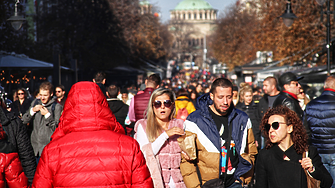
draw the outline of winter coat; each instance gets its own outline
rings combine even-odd
[[[210,98],[209,93],[207,93],[198,98],[199,109],[189,115],[184,123],[186,137],[190,137],[195,134],[195,139],[197,154],[198,158],[194,161],[188,161],[183,158],[180,167],[185,183],[188,188],[199,187],[200,183],[198,177],[196,168],[192,162],[198,162],[198,165],[202,180],[202,184],[209,180],[219,178],[220,174],[220,163],[221,139],[215,123],[211,116],[208,107],[214,103]],[[246,113],[231,106],[231,111],[228,117],[229,128],[232,128],[232,139],[235,143],[236,150],[238,153],[239,162],[234,175],[235,179],[239,180],[242,184],[248,184],[251,180],[253,173],[255,157],[257,150],[254,140],[254,135],[253,135],[251,122]]]
[[[262,98],[259,101],[257,108],[257,117],[259,118],[259,122],[261,122],[261,120],[266,112],[269,108],[269,104],[268,97],[270,95],[264,94]]]
[[[26,188],[28,185],[28,180],[23,171],[23,169],[21,163],[19,159],[18,153],[4,153],[0,152],[0,158],[1,164],[0,168],[1,172],[0,181],[0,187],[5,188],[3,187],[14,188]]]
[[[22,165],[24,173],[28,179],[29,184],[31,184],[33,180],[37,164],[36,165],[36,160],[27,132],[26,126],[23,126],[21,120],[14,115],[13,113],[9,113],[0,107],[0,120],[4,130],[7,136],[6,139],[6,143],[10,146],[6,150],[6,152],[1,152],[3,153],[17,153],[20,161]],[[16,156],[13,154],[12,159],[16,161]],[[4,144],[0,144],[0,148],[4,148]]]
[[[196,110],[193,104],[189,99],[188,97],[184,96],[179,96],[175,101],[176,115],[177,117],[178,111],[178,110],[182,108],[186,108],[187,111],[189,115],[190,114]]]
[[[135,118],[136,120],[137,121],[144,118],[144,113],[148,106],[149,100],[153,91],[154,91],[154,88],[146,88],[144,91],[144,93],[138,94],[133,97],[134,103]]]
[[[288,108],[296,113],[301,120],[302,120],[303,116],[303,111],[300,106],[299,101],[291,95],[285,92],[280,92],[280,93],[273,103],[273,107],[279,106],[280,105],[288,107]]]
[[[254,134],[255,140],[256,141],[260,144],[261,142],[261,130],[259,129],[260,123],[257,111],[258,105],[258,104],[253,101],[248,105],[244,105],[246,104],[244,102],[240,103],[239,102],[236,106],[237,109],[241,110],[246,113],[249,117],[251,121],[252,125],[252,129]]]
[[[143,145],[141,149],[145,155],[147,162],[148,167],[154,182],[155,187],[162,187],[169,188],[170,177],[172,178],[176,188],[186,188],[180,170],[181,154],[181,150],[177,140],[179,136],[175,136],[168,138],[155,156],[150,141],[147,145]],[[183,129],[183,120],[175,119],[170,120],[168,130],[174,127],[178,127]],[[142,119],[136,122],[135,129],[136,134],[134,136],[137,140],[137,134],[139,126],[142,126],[143,130],[146,130],[147,121],[146,119]]]
[[[257,188],[307,188],[307,181],[305,173],[299,161],[302,159],[302,154],[297,154],[296,150],[295,150],[293,145],[285,151],[281,150],[278,145],[275,145],[270,148],[261,150],[257,158],[256,169],[256,182]],[[314,178],[321,181],[321,188],[327,188],[331,187],[332,183],[332,177],[324,166],[318,153],[315,147],[309,147],[308,156],[312,161],[313,166],[315,167],[315,171],[309,174]],[[283,158],[285,154],[290,160],[288,161]]]
[[[126,136],[123,128],[116,120],[110,109],[106,99],[98,86],[92,82],[78,82],[72,86],[68,96],[60,122],[58,127],[52,136],[52,140],[44,149],[38,165],[33,183],[33,188],[55,188],[60,187],[65,188],[84,187],[114,188],[127,187],[149,188],[153,187],[152,181],[142,153],[137,142],[133,138]]]
[[[54,98],[51,98],[50,100],[45,106],[51,115],[47,118],[46,118],[42,115],[40,111],[37,112],[32,116],[30,112],[31,109],[38,104],[42,105],[42,104],[41,100],[37,99],[33,100],[31,104],[30,109],[23,115],[22,120],[24,124],[25,124],[29,123],[33,118],[33,130],[31,136],[31,143],[33,147],[35,155],[35,156],[40,155],[41,155],[43,149],[50,141],[51,136],[55,130],[58,124],[63,108],[61,105],[56,102]],[[53,112],[52,107],[53,103],[55,103],[55,109]],[[39,100],[36,102],[34,101]]]
[[[10,104],[11,112],[13,112],[16,116],[20,117],[18,116],[23,116],[23,114],[25,114],[29,109],[31,102],[31,100],[27,99],[25,99],[21,105],[19,100],[17,100]]]
[[[127,116],[129,108],[129,106],[117,98],[108,98],[107,100],[110,108],[114,115],[117,121],[122,125],[126,132],[125,120]]]
[[[335,154],[335,147],[334,149],[335,142],[335,113],[334,115],[335,107],[335,91],[332,91],[325,89],[321,95],[313,100],[307,104],[305,111],[305,117],[311,133],[311,137],[310,137],[312,145],[317,147],[319,154]]]

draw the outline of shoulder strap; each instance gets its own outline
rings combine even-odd
[[[58,102],[54,102],[51,107],[51,111],[52,111],[53,118],[55,118],[55,112],[54,114],[56,103]]]
[[[37,105],[38,104],[39,104],[40,99],[36,99],[34,103],[33,107]]]

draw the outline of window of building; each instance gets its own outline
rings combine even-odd
[[[188,44],[189,42],[189,46],[192,46],[192,40],[189,40]]]
[[[204,40],[205,39],[201,38],[201,43],[202,47],[204,44]]]
[[[191,14],[189,12],[189,19],[191,19]]]
[[[200,19],[202,19],[202,13],[200,13],[199,16]]]
[[[197,15],[198,14],[194,13],[194,19],[197,19]]]
[[[194,42],[196,42],[195,39],[192,39],[192,42],[195,47],[196,43]]]
[[[199,46],[199,39],[196,39],[196,46]]]
[[[207,13],[205,13],[204,16],[205,19],[207,19]]]
[[[183,18],[185,21],[186,17],[186,14],[183,14]]]

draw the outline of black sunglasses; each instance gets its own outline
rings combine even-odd
[[[164,104],[164,106],[168,108],[170,108],[172,105],[173,104],[171,100],[165,100],[162,102],[163,101],[158,101],[156,100],[153,104],[153,106],[157,109],[161,107],[163,102]]]
[[[266,132],[269,132],[271,125],[272,127],[275,131],[276,130],[278,129],[280,124],[287,124],[283,122],[274,122],[270,125],[271,124],[267,124],[269,123],[265,124],[265,128]]]

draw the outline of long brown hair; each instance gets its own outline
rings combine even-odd
[[[291,123],[293,127],[293,131],[290,133],[293,143],[294,147],[297,153],[300,154],[304,153],[308,149],[307,138],[307,134],[305,129],[303,126],[302,122],[295,112],[284,106],[278,106],[276,107],[268,110],[263,117],[261,123],[260,128],[264,134],[267,140],[265,145],[266,149],[267,149],[271,148],[274,144],[270,141],[269,137],[269,133],[265,130],[265,126],[268,122],[270,116],[275,115],[280,115],[284,117],[287,125],[291,125]]]
[[[169,117],[170,120],[173,119],[173,118],[175,114],[175,109],[174,104],[175,100],[175,96],[174,92],[168,89],[158,88],[160,89],[156,89],[152,94],[150,98],[146,112],[145,119],[147,119],[146,133],[149,140],[151,142],[155,141],[158,136],[162,133],[162,127],[157,123],[155,113],[154,115],[153,104],[154,102],[157,97],[163,95],[163,94],[167,94],[172,102],[173,102],[173,106],[170,108],[173,108]]]

